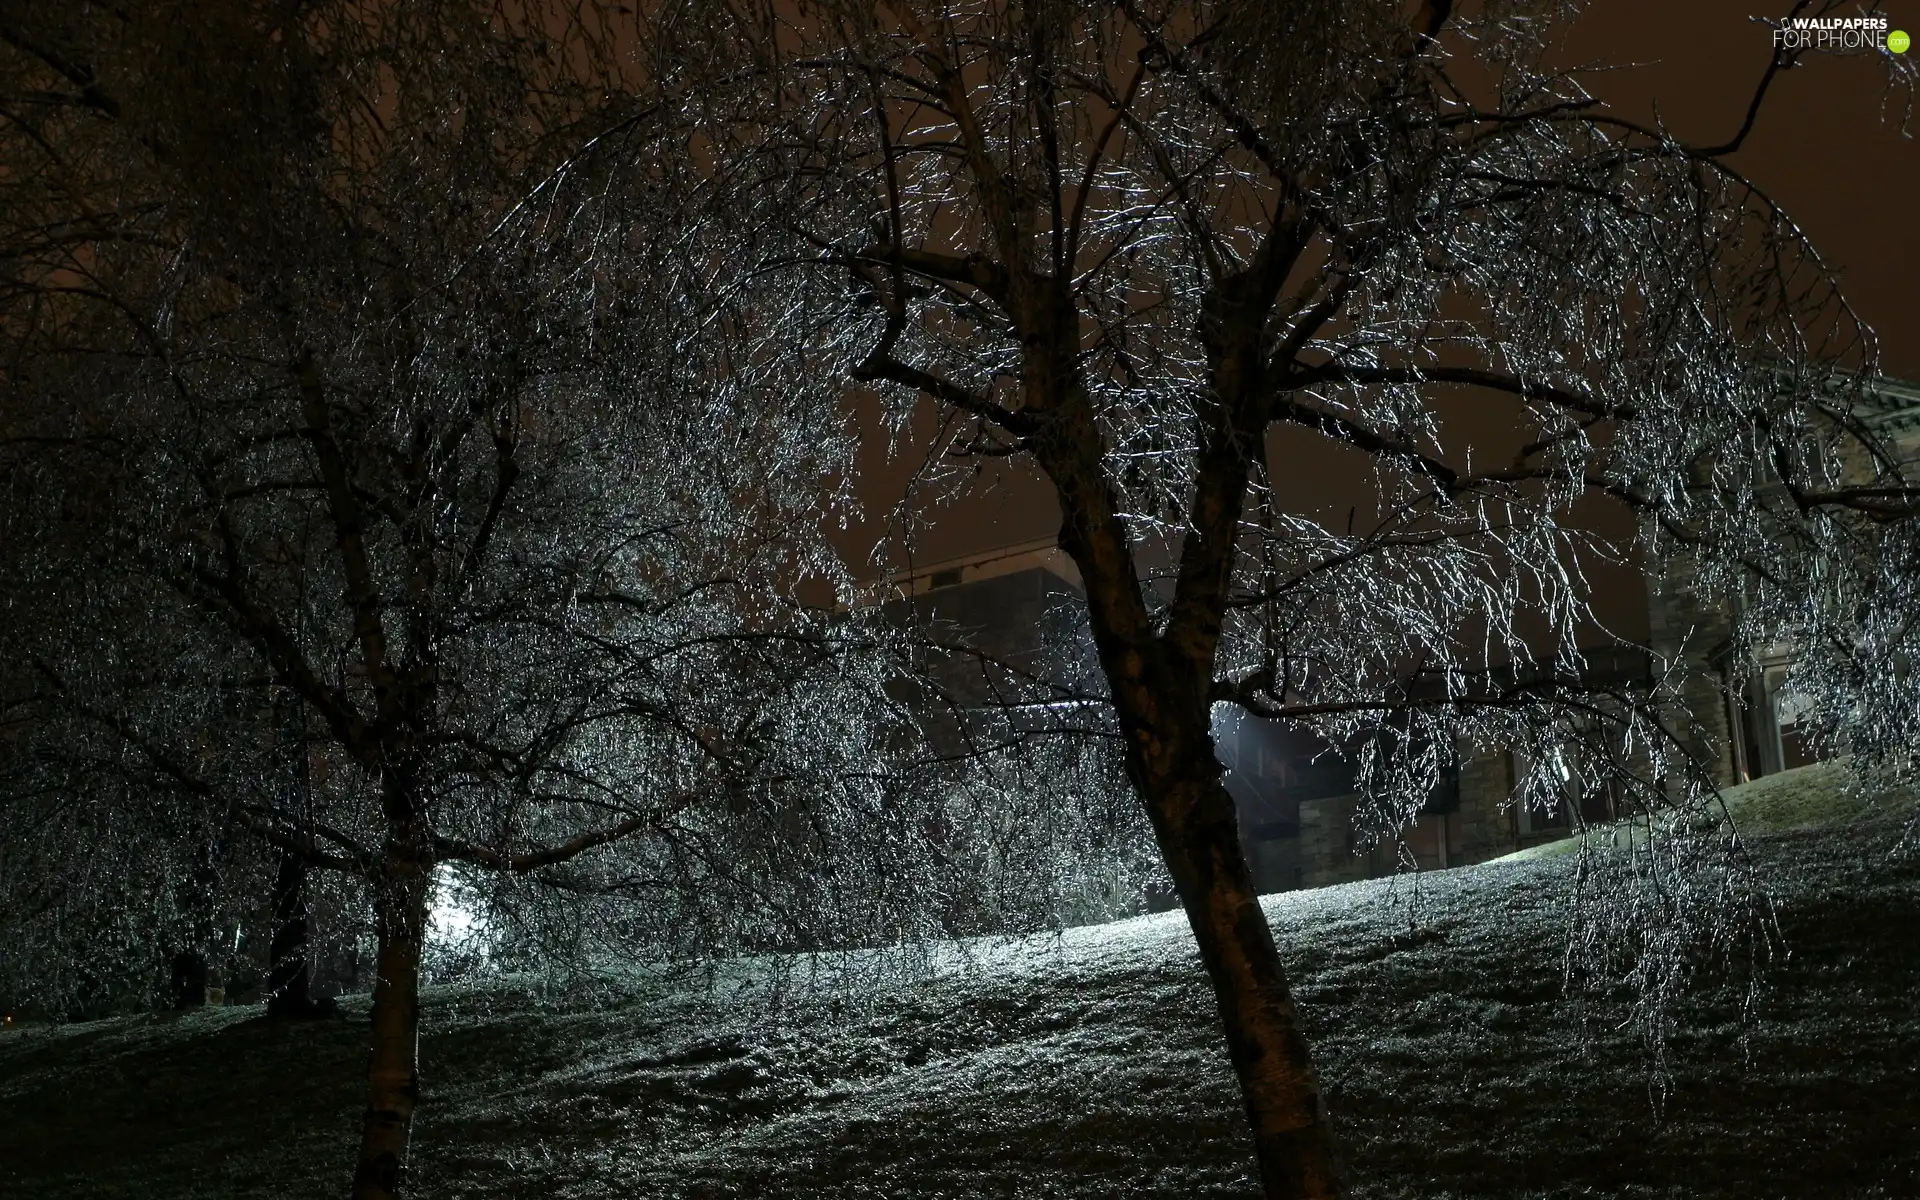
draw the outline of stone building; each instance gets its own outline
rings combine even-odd
[[[1693,753],[1712,766],[1715,780],[1724,787],[1813,762],[1814,753],[1799,730],[1799,707],[1791,687],[1792,645],[1784,640],[1765,647],[1750,661],[1736,661],[1731,647],[1736,602],[1710,602],[1694,586],[1694,565],[1685,555],[1674,555],[1647,572],[1650,649],[1660,658],[1684,661],[1693,667],[1684,696]],[[1920,481],[1920,384],[1883,379],[1855,404],[1855,415],[1886,442],[1909,481]],[[1870,477],[1866,462],[1847,463],[1850,482],[1863,483]]]
[[[1456,766],[1444,773],[1416,819],[1397,843],[1368,845],[1356,829],[1355,810],[1358,799],[1352,774],[1329,747],[1303,734],[1238,714],[1222,717],[1215,732],[1227,784],[1240,806],[1243,842],[1257,882],[1263,891],[1281,891],[1393,874],[1411,864],[1425,871],[1482,862],[1525,846],[1568,836],[1580,823],[1611,820],[1614,800],[1604,792],[1582,796],[1547,812],[1519,807],[1510,800],[1522,765],[1507,753],[1480,752],[1469,746],[1456,747]],[[1588,651],[1584,681],[1627,689],[1651,686],[1651,656],[1632,647]],[[1511,669],[1521,678],[1545,668],[1522,665]]]
[[[1083,630],[1084,591],[1079,572],[1069,556],[1049,539],[998,548],[972,557],[922,564],[890,574],[876,589],[876,597],[897,620],[909,620],[948,641],[963,642],[991,658],[1016,669],[1050,677],[1082,668],[1091,654]],[[987,682],[967,660],[960,658],[939,663],[935,673],[952,694],[963,702],[985,703]]]
[[[1049,540],[1003,547],[972,557],[922,564],[891,574],[874,587],[866,602],[879,604],[892,622],[913,627],[931,643],[956,649],[929,652],[919,665],[941,694],[923,693],[913,701],[928,736],[943,753],[961,752],[968,738],[969,713],[993,709],[999,717],[1044,722],[1047,712],[1006,709],[1010,701],[1031,700],[1034,679],[1069,684],[1088,681],[1098,670],[1084,623],[1085,595],[1078,571],[1069,557]]]
[[[1354,834],[1355,785],[1351,771],[1332,749],[1306,734],[1225,709],[1215,732],[1225,785],[1236,800],[1245,849],[1259,889],[1268,893],[1391,874],[1404,866],[1403,854],[1425,870],[1483,861],[1525,845],[1565,836],[1579,819],[1605,819],[1609,812],[1524,812],[1509,804],[1516,768],[1506,755],[1463,754],[1457,770],[1446,775],[1399,846],[1363,847]],[[925,564],[891,575],[876,587],[874,597],[897,616],[980,651],[981,656],[1035,675],[1067,682],[1090,681],[1097,668],[1085,629],[1083,584],[1072,561],[1050,539],[1005,547],[975,556]],[[936,662],[933,675],[961,709],[993,704],[993,676],[975,660],[959,655]],[[1594,653],[1594,670],[1610,672],[1612,682],[1646,679],[1650,670],[1646,658]],[[936,738],[944,719],[932,716]]]
[[[1458,768],[1442,780],[1399,846],[1364,847],[1354,834],[1355,781],[1338,756],[1309,736],[1237,712],[1221,717],[1215,731],[1226,786],[1236,799],[1248,861],[1261,891],[1280,891],[1392,874],[1410,860],[1425,870],[1480,862],[1529,845],[1568,836],[1581,825],[1613,817],[1611,798],[1600,793],[1545,813],[1511,803],[1522,766],[1509,755],[1458,747]],[[1588,651],[1587,679],[1616,686],[1651,687],[1655,662],[1682,658],[1695,667],[1681,696],[1692,750],[1725,786],[1803,764],[1811,755],[1796,733],[1790,684],[1791,646],[1773,646],[1755,662],[1732,661],[1729,612],[1703,600],[1692,584],[1691,564],[1677,556],[1647,573],[1648,645]],[[962,559],[916,566],[888,578],[881,589],[919,621],[937,623],[998,660],[1041,674],[1065,672],[1083,678],[1095,668],[1084,625],[1082,583],[1073,562],[1049,539],[1016,545]],[[1890,382],[1877,389],[1861,413],[1908,461],[1920,466],[1920,386]],[[989,684],[958,660],[944,665],[949,692],[965,702],[984,703]]]

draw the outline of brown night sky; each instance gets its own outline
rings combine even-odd
[[[1755,130],[1733,161],[1800,223],[1840,276],[1853,305],[1880,335],[1886,372],[1920,379],[1920,301],[1916,300],[1915,214],[1920,208],[1920,143],[1897,129],[1904,98],[1886,92],[1886,70],[1876,58],[1809,54],[1800,67],[1776,79]],[[1588,86],[1623,116],[1650,121],[1656,112],[1681,138],[1701,144],[1727,140],[1737,128],[1770,53],[1770,33],[1749,16],[1777,14],[1748,0],[1600,0],[1568,30],[1561,61],[1570,66],[1613,66],[1588,78]],[[936,511],[913,556],[919,564],[954,558],[1053,535],[1059,522],[1048,486],[1020,469],[989,463],[969,495]],[[1323,448],[1295,462],[1294,491],[1341,510],[1364,494],[1364,466]],[[877,446],[865,458],[862,489],[870,514],[881,514],[902,492],[913,463],[905,458],[890,463]],[[1635,573],[1617,569],[1597,581],[1624,634],[1636,637],[1644,620],[1644,593]],[[1888,4],[1892,27],[1920,34],[1920,0]],[[870,547],[882,528],[874,520],[849,532],[844,547]],[[1631,527],[1619,517],[1595,512],[1597,523],[1622,533]]]

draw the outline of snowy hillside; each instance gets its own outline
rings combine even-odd
[[[526,980],[431,991],[422,1053],[425,1094],[415,1136],[417,1194],[426,1197],[974,1197],[1251,1196],[1236,1098],[1214,1038],[1211,999],[1176,913],[954,954],[910,979],[766,993],[766,971],[741,965],[713,985],[657,979],[548,991]],[[1664,1120],[1651,1108],[1642,1052],[1612,1011],[1565,999],[1561,986],[1567,858],[1540,858],[1427,875],[1418,884],[1375,882],[1269,898],[1268,909],[1307,1015],[1358,1194],[1367,1198],[1920,1196],[1920,859],[1890,855],[1899,828],[1889,813],[1845,811],[1838,827],[1758,835],[1755,851],[1772,872],[1791,959],[1778,967],[1743,1047],[1737,988],[1721,985],[1690,1004]],[[342,1022],[282,1029],[243,1008],[0,1034],[0,1194],[41,1197],[334,1196],[342,1192],[359,1116],[365,1000]]]

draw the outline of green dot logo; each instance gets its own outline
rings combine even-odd
[[[1888,33],[1886,45],[1889,51],[1896,54],[1905,54],[1910,47],[1911,43],[1910,36],[1905,31],[1895,30]]]

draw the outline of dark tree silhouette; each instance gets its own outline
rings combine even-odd
[[[436,888],[463,887],[508,922],[520,962],[561,949],[650,954],[865,948],[1110,914],[1132,824],[1102,811],[1101,760],[1049,729],[985,717],[932,753],[924,729],[956,704],[918,671],[932,651],[865,606],[818,533],[844,498],[853,447],[837,375],[755,329],[784,329],[793,289],[757,272],[758,236],[701,211],[712,161],[691,154],[630,53],[639,26],[597,6],[338,1],[294,7],[225,1],[118,9],[29,4],[0,13],[0,482],[7,490],[0,624],[0,943],[13,965],[86,975],[51,998],[137,994],[140,973],[177,949],[176,992],[195,998],[265,907],[268,1011],[307,1016],[308,901],[318,881],[371,909],[376,940],[368,1101],[353,1195],[398,1195],[420,1086],[415,1059],[426,926]],[[1008,676],[1005,694],[1055,699],[1043,681]]]
[[[842,574],[815,537],[848,447],[833,388],[793,360],[761,355],[745,372],[703,328],[746,319],[755,295],[717,285],[700,231],[663,225],[653,179],[605,170],[608,148],[647,133],[647,105],[620,83],[611,27],[574,6],[342,3],[290,7],[244,3],[10,10],[0,22],[5,71],[6,471],[23,506],[9,551],[10,636],[42,715],[37,744],[66,769],[36,812],[15,792],[18,839],[60,828],[80,844],[35,843],[49,871],[108,841],[248,847],[256,897],[272,877],[274,1003],[302,1008],[302,887],[311,868],[342,873],[363,887],[377,930],[368,1102],[353,1195],[398,1195],[419,1088],[415,1055],[424,933],[437,872],[516,879],[565,893],[653,889],[754,947],[871,943],[913,881],[913,823],[876,761],[906,719],[882,687],[892,660],[868,624],[791,600],[813,580],[831,601]],[[816,864],[831,851],[846,861],[815,887]]]

